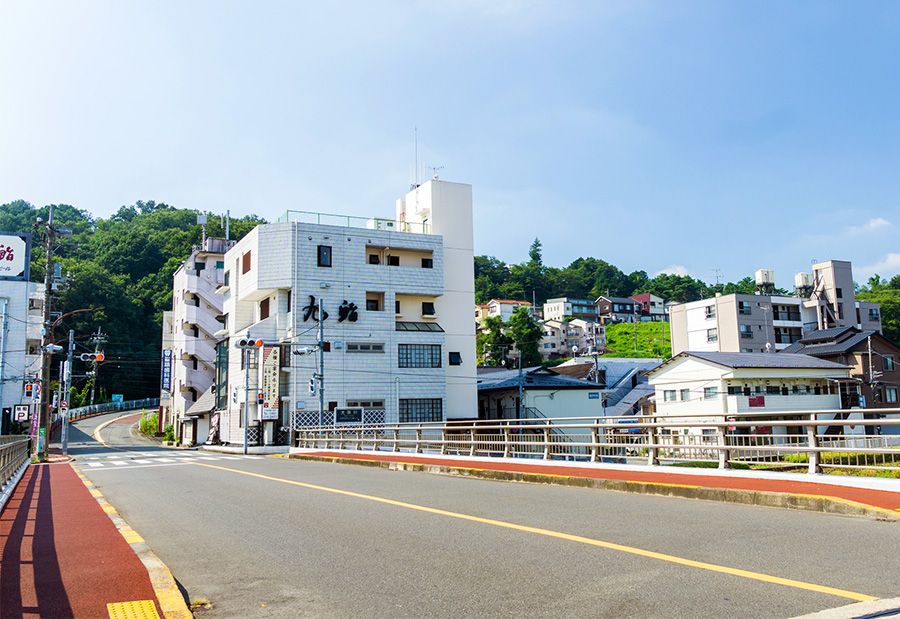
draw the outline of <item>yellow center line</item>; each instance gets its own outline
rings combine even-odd
[[[397,507],[473,522],[569,541],[709,571],[727,574],[748,579],[841,597],[858,601],[877,601],[877,597],[842,589],[774,576],[756,572],[688,559],[672,555],[581,536],[545,529],[409,503],[392,499],[303,482],[286,479],[223,466],[194,462],[194,465],[204,467],[339,495],[376,502]]]

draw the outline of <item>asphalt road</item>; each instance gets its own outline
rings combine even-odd
[[[786,579],[880,597],[900,596],[900,528],[897,524],[822,514],[575,488],[499,482],[269,457],[244,458],[197,451],[166,450],[133,435],[133,420],[110,424],[100,434],[113,450],[97,444],[87,434],[116,415],[82,421],[73,429],[72,450],[77,464],[169,567],[193,600],[205,597],[213,606],[197,616],[224,617],[470,616],[477,617],[787,617],[852,603],[853,599],[777,580]],[[763,578],[680,563],[641,551],[754,572]]]

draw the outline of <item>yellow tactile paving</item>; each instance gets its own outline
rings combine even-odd
[[[161,619],[152,600],[140,600],[134,601],[108,603],[107,607],[110,619]]]

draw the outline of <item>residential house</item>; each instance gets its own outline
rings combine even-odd
[[[668,314],[666,310],[666,303],[662,298],[650,293],[633,294],[630,298],[638,303],[639,319],[646,322],[649,321],[655,322],[668,320]]]
[[[543,319],[561,321],[574,318],[583,320],[587,322],[598,322],[599,318],[598,309],[596,303],[588,299],[582,299],[566,297],[549,299],[543,304]]]
[[[598,312],[601,324],[605,325],[609,323],[632,322],[639,320],[640,316],[638,302],[630,298],[599,296],[595,302],[598,308]]]
[[[518,309],[523,307],[527,309],[531,310],[532,306],[531,302],[505,299],[491,299],[487,305],[487,316],[492,317],[499,316],[506,323],[514,312]]]
[[[842,407],[883,408],[899,408],[898,391],[900,387],[900,348],[875,330],[862,331],[856,327],[844,326],[805,334],[802,339],[786,348],[782,353],[801,353],[850,367],[850,377],[856,380],[859,390],[853,389],[843,393]],[[900,426],[885,426],[880,430],[885,434],[900,434]],[[868,426],[869,433],[876,433],[876,427]]]

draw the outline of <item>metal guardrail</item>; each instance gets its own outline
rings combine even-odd
[[[68,418],[70,422],[85,418],[91,416],[113,412],[134,410],[144,408],[158,407],[160,402],[159,398],[147,398],[145,399],[106,403],[70,409],[68,412]]]
[[[7,486],[25,465],[30,461],[30,438],[20,435],[0,436],[0,508],[2,508],[6,498],[8,497]]]
[[[669,416],[656,415],[504,420],[452,421],[428,423],[345,425],[334,427],[306,427],[295,430],[292,445],[299,448],[428,453],[463,456],[493,456],[616,462],[626,464],[681,464],[727,468],[734,466],[767,469],[800,469],[810,473],[821,473],[822,467],[842,469],[851,474],[861,469],[900,472],[900,434],[881,434],[900,429],[900,408],[813,411],[749,412],[721,415],[704,414]]]

